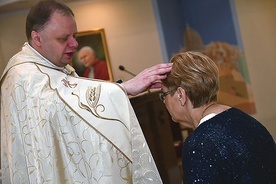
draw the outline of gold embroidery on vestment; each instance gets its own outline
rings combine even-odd
[[[101,93],[101,85],[96,86],[98,87],[88,87],[88,89],[86,91],[86,100],[88,104],[89,105],[86,105],[80,101],[80,97],[76,94],[73,92],[72,91],[72,95],[76,96],[78,99],[78,104],[81,109],[84,109],[93,114],[95,117],[107,120],[112,120],[120,122],[123,126],[129,130],[127,127],[121,120],[117,119],[104,117],[99,114],[99,111],[103,112],[105,111],[105,107],[103,104],[99,104],[99,101]],[[102,108],[100,111],[99,108]]]
[[[71,84],[69,80],[65,77],[65,78],[61,80],[64,86],[67,87],[74,88],[78,85],[76,83],[72,84]]]

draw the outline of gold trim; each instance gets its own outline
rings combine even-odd
[[[120,151],[121,154],[125,156],[126,160],[127,158],[130,163],[133,163],[132,159],[130,158],[118,147],[108,138],[92,125],[83,117],[68,104],[62,97],[59,93],[57,89],[54,89],[51,85],[51,79],[49,75],[41,70],[39,66],[40,64],[38,64],[34,62],[25,62],[28,63],[32,63],[37,67],[39,71],[48,77],[49,81],[49,85],[50,89],[51,89],[56,92],[61,101],[73,112],[86,124],[93,129],[98,133],[119,151]],[[81,108],[90,112],[96,117],[99,117],[94,114],[93,113],[89,107],[81,103],[78,96],[75,94],[71,94],[77,96],[78,100],[79,100],[79,104],[80,108]],[[103,118],[101,119],[113,120],[121,122],[126,128],[129,131],[125,125],[120,120],[109,118]],[[55,69],[44,65],[41,65],[42,66],[52,69]],[[60,72],[62,71],[58,70],[56,71],[60,71]]]

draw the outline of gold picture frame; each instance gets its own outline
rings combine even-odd
[[[103,28],[98,28],[100,29],[96,29],[88,31],[78,32],[76,35],[76,39],[79,44],[76,52],[74,56],[72,61],[72,65],[75,69],[77,74],[80,76],[82,76],[85,69],[84,65],[80,62],[77,56],[79,50],[84,46],[88,46],[92,47],[96,54],[99,59],[106,62],[108,70],[109,78],[110,81],[114,81],[109,55],[108,50],[105,34],[105,32]]]

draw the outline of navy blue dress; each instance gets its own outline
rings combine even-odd
[[[184,184],[199,183],[210,183],[214,184],[217,183],[221,184],[234,183],[250,184],[259,183],[261,184],[276,183],[276,145],[271,135],[264,126],[252,117],[241,111],[235,108],[230,108],[230,109],[208,120],[195,129],[195,131],[188,136],[184,143],[182,153],[183,180]]]

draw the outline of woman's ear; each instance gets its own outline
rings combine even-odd
[[[33,30],[31,33],[31,38],[32,36],[33,43],[39,47],[41,46],[41,36],[39,32]]]
[[[184,89],[180,87],[178,87],[176,91],[178,100],[180,101],[181,106],[184,106],[186,102],[186,93]]]

